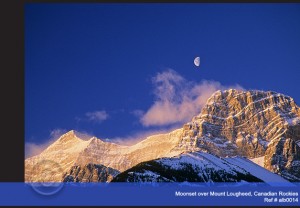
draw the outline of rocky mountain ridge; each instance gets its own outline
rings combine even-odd
[[[252,91],[245,92],[231,89],[222,92],[218,91],[210,97],[199,115],[194,117],[190,123],[184,125],[183,141],[184,140],[189,142],[183,142],[184,145],[188,144],[192,145],[188,149],[198,148],[199,150],[208,152],[222,157],[239,155],[249,158],[253,158],[265,156],[264,167],[273,172],[280,174],[290,180],[299,180],[299,165],[300,159],[299,154],[300,149],[299,145],[300,137],[300,110],[291,97],[276,92]]]
[[[30,181],[35,182],[43,180],[43,173],[45,169],[48,169],[47,164],[49,160],[57,164],[60,168],[51,170],[52,175],[51,180],[56,181],[64,180],[64,176],[68,173],[70,174],[71,170],[76,166],[84,167],[88,164],[102,165],[117,171],[121,172],[141,162],[155,159],[166,156],[173,156],[181,153],[182,151],[178,150],[174,151],[172,149],[178,144],[182,130],[183,129],[178,129],[166,134],[161,134],[147,137],[146,139],[132,146],[124,146],[113,143],[103,141],[94,137],[93,137],[88,140],[83,140],[77,137],[75,131],[70,131],[62,136],[40,154],[32,157],[25,160],[25,181]]]
[[[209,98],[199,114],[181,128],[166,134],[153,135],[132,146],[124,146],[103,141],[94,137],[87,140],[83,140],[77,137],[75,132],[71,131],[62,136],[39,155],[25,160],[25,181],[40,181],[43,168],[35,168],[37,164],[41,164],[43,160],[49,159],[59,164],[60,169],[52,169],[52,180],[57,181],[65,180],[66,176],[73,174],[77,166],[82,170],[86,169],[87,164],[100,165],[113,170],[123,172],[143,162],[164,158],[172,158],[183,153],[198,152],[208,153],[220,157],[228,157],[243,156],[249,158],[255,158],[264,156],[264,167],[270,171],[282,176],[291,181],[300,181],[300,110],[291,97],[271,91],[243,91],[231,89],[216,92]],[[96,170],[95,175],[100,174]]]

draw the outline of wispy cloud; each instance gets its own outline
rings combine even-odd
[[[109,116],[107,112],[103,110],[101,111],[88,112],[84,115],[87,117],[89,121],[92,121],[99,122],[99,123],[109,118]]]
[[[240,89],[244,89],[238,85],[228,86],[224,86],[220,83],[216,81],[203,80],[199,83],[197,83],[187,80],[175,71],[171,69],[169,69],[161,73],[159,73],[151,80],[154,86],[154,90],[155,100],[152,106],[144,113],[139,115],[141,124],[147,127],[150,126],[161,126],[173,124],[186,122],[192,119],[192,117],[200,113],[201,108],[204,106],[207,100],[215,91],[219,90],[223,90],[231,88]]]
[[[48,137],[46,142],[42,143],[38,143],[28,142],[25,143],[25,158],[28,158],[39,154],[44,150],[50,145],[54,142],[62,135],[66,133],[68,131],[65,129],[55,129],[51,131],[50,132],[49,137]]]

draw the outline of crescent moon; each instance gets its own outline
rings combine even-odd
[[[195,66],[199,67],[200,65],[200,57],[196,57],[194,60],[194,62]]]

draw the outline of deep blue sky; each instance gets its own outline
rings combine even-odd
[[[49,133],[55,129],[75,130],[88,132],[102,138],[109,138],[127,136],[133,133],[150,129],[141,125],[137,117],[132,115],[132,111],[138,109],[146,111],[152,105],[155,98],[151,78],[169,67],[188,80],[196,82],[203,80],[215,80],[224,85],[238,84],[247,89],[273,90],[292,96],[300,105],[300,87],[299,83],[300,67],[300,4],[294,4],[26,4],[25,10],[25,142],[42,143],[49,138]],[[108,119],[100,123],[85,120],[85,113],[106,110],[109,115]],[[201,56],[201,65],[198,69],[192,64],[195,56]]]

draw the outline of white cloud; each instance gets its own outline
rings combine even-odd
[[[95,111],[93,112],[88,112],[85,114],[88,119],[88,120],[92,121],[101,122],[107,119],[108,119],[109,116],[106,111]]]
[[[158,73],[152,80],[154,87],[155,100],[153,104],[144,114],[140,116],[140,122],[145,126],[161,126],[179,123],[183,123],[191,120],[193,116],[198,115],[205,104],[207,100],[215,91],[229,89],[229,88],[242,89],[242,87],[238,85],[228,86],[224,86],[220,83],[216,81],[203,80],[199,83],[192,82],[187,80],[175,71],[171,69],[169,69],[161,73]]]
[[[25,145],[25,158],[28,158],[39,154],[44,150],[50,145],[58,139],[59,137],[67,132],[67,130],[63,129],[55,129],[50,132],[49,137],[46,142],[38,144],[36,143],[30,142],[26,142]]]

